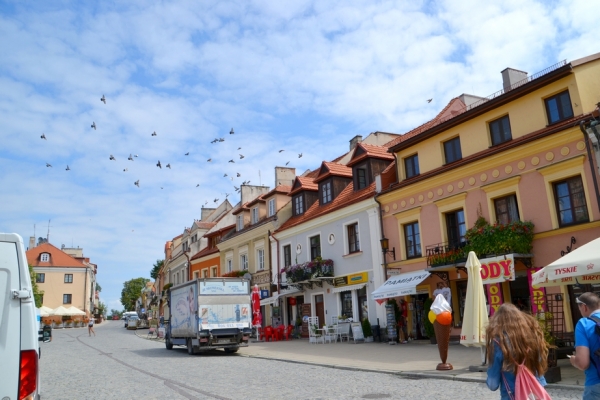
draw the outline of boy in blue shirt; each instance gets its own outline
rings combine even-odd
[[[585,292],[575,299],[582,317],[578,322],[575,329],[575,337],[576,351],[574,355],[570,357],[571,364],[576,368],[585,372],[586,377],[583,396],[583,400],[589,400],[600,399],[600,377],[597,370],[597,366],[591,362],[591,350],[599,348],[599,338],[595,331],[596,323],[588,317],[593,316],[600,318],[600,299],[595,293]]]

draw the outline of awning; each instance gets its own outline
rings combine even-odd
[[[332,291],[332,293],[337,293],[345,291],[358,290],[363,288],[366,284],[367,283],[361,283],[359,284],[342,286],[333,288]]]
[[[420,270],[418,271],[414,271],[401,274],[390,277],[384,284],[373,292],[372,296],[374,300],[390,298],[399,296],[417,294],[416,286],[431,275],[430,273],[424,270]]]
[[[295,289],[290,289],[282,291],[281,293],[276,292],[275,291],[271,297],[260,300],[260,304],[261,306],[275,303],[278,299],[280,297],[297,293],[301,292],[299,291],[301,290],[293,288]]]

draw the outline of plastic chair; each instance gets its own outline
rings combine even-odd
[[[290,324],[290,325],[287,326],[287,328],[285,332],[285,340],[290,340],[292,338],[292,334],[294,329],[294,326]]]
[[[271,326],[267,326],[264,330],[264,339],[266,342],[270,341],[274,341],[276,340],[273,333],[273,329]]]
[[[279,341],[283,341],[284,340],[285,332],[285,325],[281,325],[277,327],[275,331],[276,331],[277,340]]]
[[[316,330],[315,327],[318,327],[318,317],[309,317],[308,320],[309,339],[309,343],[313,343],[317,344],[320,342],[324,344],[324,339],[323,335]]]
[[[264,341],[265,339],[265,331],[262,327],[258,327],[257,329],[258,339],[260,341]]]

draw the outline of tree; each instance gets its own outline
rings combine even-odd
[[[114,316],[117,315],[118,315],[119,318],[121,318],[123,313],[122,311],[119,311],[115,309],[111,309],[110,314]]]
[[[99,314],[105,317],[107,308],[106,306],[103,302],[99,302],[98,307],[98,314]]]
[[[101,292],[102,290],[101,286],[96,282],[96,291]]]
[[[158,274],[164,263],[164,260],[157,259],[156,263],[154,264],[150,274],[151,278],[156,280],[158,278]]]
[[[123,285],[123,287],[120,300],[126,311],[127,310],[135,310],[135,304],[137,300],[141,295],[141,290],[145,287],[147,282],[149,282],[149,279],[140,277],[126,281]]]
[[[42,307],[43,303],[43,299],[44,291],[40,290],[37,284],[36,279],[36,275],[37,275],[33,269],[33,266],[30,264],[28,265],[29,269],[30,275],[36,307],[38,308]]]

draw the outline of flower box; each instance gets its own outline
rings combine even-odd
[[[293,283],[305,281],[322,277],[334,277],[333,260],[316,258],[315,260],[299,264],[289,266],[282,269],[281,272],[286,274],[288,284],[289,283]]]

